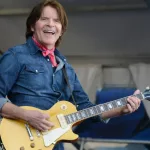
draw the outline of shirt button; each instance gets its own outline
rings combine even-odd
[[[38,70],[34,70],[36,71],[37,74],[38,72]]]
[[[66,61],[66,59],[63,60]]]
[[[50,61],[48,58],[47,61]]]

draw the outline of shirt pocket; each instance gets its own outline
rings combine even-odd
[[[35,65],[30,64],[32,65],[25,65],[25,66],[21,73],[20,74],[18,81],[18,84],[23,87],[26,88],[31,89],[35,89],[37,90],[45,87],[46,79],[45,74],[45,70],[44,66],[38,65],[39,66]]]
[[[44,69],[45,70],[43,66],[34,66],[26,65],[25,67],[24,74],[32,73],[35,74],[44,73]]]

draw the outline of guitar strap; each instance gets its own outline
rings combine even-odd
[[[78,105],[76,103],[75,99],[73,95],[73,92],[70,85],[67,74],[66,69],[64,64],[64,67],[62,69],[64,76],[70,91],[71,95],[71,97],[77,109]]]

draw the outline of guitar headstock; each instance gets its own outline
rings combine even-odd
[[[145,91],[142,93],[144,97],[144,99],[149,100],[150,102],[150,87],[148,87],[150,86],[146,87]]]

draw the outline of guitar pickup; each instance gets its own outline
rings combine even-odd
[[[65,129],[66,127],[67,129],[68,125],[65,118],[63,114],[59,114],[58,116],[57,114],[57,117],[59,121],[61,128]]]

